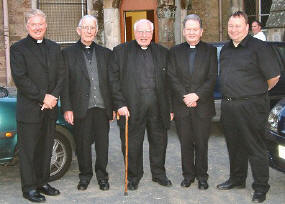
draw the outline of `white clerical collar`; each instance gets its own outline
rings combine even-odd
[[[37,40],[38,45],[39,44],[43,42],[43,40]]]
[[[87,48],[87,49],[91,47],[89,46],[84,47]]]
[[[189,45],[191,49],[192,48],[196,48],[196,46],[194,45]]]
[[[141,47],[141,49],[145,50],[149,47]]]

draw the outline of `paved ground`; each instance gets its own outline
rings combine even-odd
[[[83,192],[79,192],[76,188],[78,181],[78,169],[76,159],[74,156],[71,167],[65,176],[61,179],[52,183],[52,185],[61,190],[61,195],[56,197],[47,197],[47,203],[78,203],[119,204],[123,203],[130,204],[230,204],[242,204],[251,203],[251,199],[252,191],[251,187],[252,179],[251,172],[248,177],[246,189],[226,191],[219,191],[214,187],[219,183],[223,182],[228,176],[228,157],[225,142],[222,134],[215,124],[213,128],[209,144],[209,182],[210,188],[206,191],[198,190],[196,182],[186,189],[179,186],[182,179],[181,172],[180,149],[178,139],[173,127],[169,132],[169,138],[166,163],[167,175],[172,181],[173,187],[169,188],[163,187],[151,181],[151,176],[149,168],[148,153],[148,145],[145,141],[144,152],[144,176],[140,183],[138,191],[130,191],[128,196],[123,195],[124,170],[123,159],[120,149],[120,143],[117,126],[113,123],[111,128],[110,141],[110,150],[108,170],[109,171],[111,187],[109,191],[104,192],[99,190],[96,179],[92,180],[87,190]],[[29,203],[22,198],[18,165],[5,167],[0,166],[0,203],[18,204],[19,203]],[[270,168],[270,182],[271,188],[269,192],[265,203],[274,203],[278,204],[285,203],[285,174],[274,170]]]

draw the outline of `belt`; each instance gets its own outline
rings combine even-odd
[[[265,94],[266,93],[261,93],[263,94],[254,95],[239,97],[231,97],[223,96],[222,99],[227,101],[240,100],[248,100],[254,98],[261,97],[259,96],[264,96]]]

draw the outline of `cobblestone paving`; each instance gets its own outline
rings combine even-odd
[[[138,190],[129,192],[128,196],[124,196],[123,190],[124,176],[124,170],[123,159],[120,148],[120,141],[116,124],[112,122],[110,137],[109,161],[108,168],[111,186],[109,191],[103,191],[99,190],[95,176],[91,181],[87,190],[80,193],[76,188],[78,181],[78,168],[76,158],[74,157],[70,168],[66,175],[60,180],[50,183],[61,191],[61,195],[54,197],[47,197],[47,203],[58,203],[62,204],[79,203],[87,204],[91,203],[106,204],[198,204],[244,204],[251,203],[252,189],[251,190],[252,177],[250,171],[248,176],[246,188],[227,191],[218,191],[215,186],[228,178],[229,172],[228,156],[225,141],[223,135],[214,124],[209,143],[209,182],[210,188],[205,191],[198,190],[197,181],[188,188],[179,187],[182,180],[181,170],[180,149],[179,143],[174,127],[169,131],[169,135],[166,162],[167,175],[171,179],[173,186],[169,188],[161,186],[151,181],[151,176],[149,166],[147,138],[144,144],[144,176],[140,182]],[[16,204],[29,203],[22,196],[20,184],[20,179],[18,165],[14,166],[0,166],[0,204]],[[285,174],[272,169],[270,169],[270,183],[271,187],[265,203],[274,203],[278,204],[285,203]]]

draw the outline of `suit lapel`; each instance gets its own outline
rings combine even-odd
[[[83,73],[83,74],[89,81],[89,76],[88,71],[86,65],[84,54],[81,48],[79,43],[81,42],[77,42],[76,47],[77,45],[76,54],[74,57],[77,58],[78,62],[80,68]]]
[[[179,53],[180,61],[179,59],[180,63],[182,63],[182,71],[183,75],[187,74],[188,76],[189,72],[189,46],[187,42],[186,42],[182,44],[182,49],[180,50],[181,52]]]
[[[128,78],[128,80],[133,80],[136,87],[138,87],[137,83],[139,79],[139,73],[136,65],[137,61],[137,48],[136,41],[133,41],[129,43],[128,48],[128,52],[126,53],[128,58],[127,65],[129,74],[127,74],[133,78]]]
[[[100,84],[100,80],[103,75],[102,65],[102,61],[104,58],[103,54],[105,54],[97,47],[100,47],[96,44],[95,43],[94,50],[95,48],[96,60],[97,64],[98,76],[99,82]]]
[[[197,46],[197,52],[195,57],[194,68],[192,75],[195,75],[195,73],[199,72],[199,68],[201,63],[203,59],[203,55],[206,53],[205,46],[202,46],[204,45],[200,42]]]
[[[159,87],[160,83],[159,76],[160,72],[159,68],[160,70],[160,66],[158,64],[159,61],[158,60],[159,51],[157,47],[154,43],[151,43],[150,48],[151,48],[151,52],[153,60],[154,69],[155,73],[156,86]]]
[[[32,40],[27,37],[26,40],[27,38],[27,46],[26,46],[31,53],[33,53],[33,54],[43,67],[46,67],[47,66],[44,59],[41,55],[37,50],[38,50],[37,46]]]

